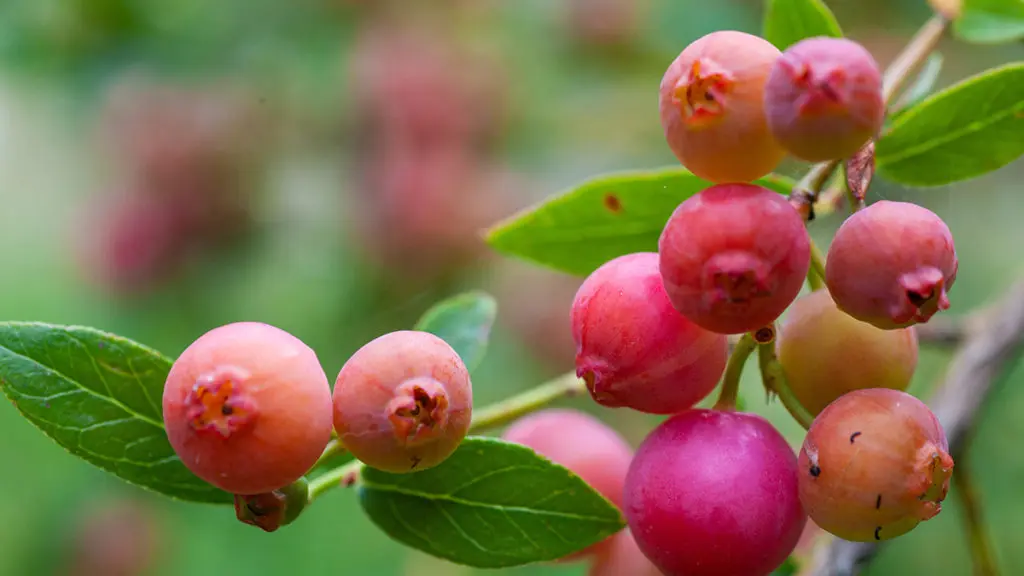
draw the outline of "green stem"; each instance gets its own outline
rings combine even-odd
[[[364,464],[356,459],[343,465],[328,471],[313,480],[309,482],[308,499],[309,504],[317,498],[333,488],[343,484],[349,486],[355,483]]]
[[[791,416],[806,429],[810,428],[814,418],[795,396],[790,388],[786,377],[776,355],[774,342],[760,345],[758,351],[759,365],[764,385],[768,392],[776,394]]]
[[[969,546],[971,553],[975,576],[998,576],[999,572],[997,568],[992,537],[983,521],[980,500],[973,478],[973,473],[966,462],[960,462],[954,469],[953,476],[958,488],[957,492],[964,512],[964,525],[968,536]]]
[[[475,413],[470,429],[471,433],[479,432],[501,426],[531,412],[535,411],[560,398],[585,393],[586,383],[573,373],[567,373],[536,387],[485,408]],[[323,473],[309,483],[309,502],[335,487],[341,485],[349,486],[355,483],[363,466],[357,459]],[[340,453],[345,450],[338,441],[332,441],[328,446],[318,463],[323,461],[330,456],[329,452]]]
[[[722,389],[713,409],[718,410],[735,410],[738,396],[738,392],[741,376],[746,362],[757,346],[756,342],[752,334],[746,333],[738,341],[732,351],[725,370]]]
[[[314,465],[314,468],[321,465],[332,457],[345,453],[347,449],[343,446],[338,438],[334,437],[329,441],[322,454]]]
[[[537,410],[560,398],[584,393],[587,389],[585,382],[574,374],[570,372],[522,393],[486,407],[475,412],[470,428],[470,432],[478,432],[502,426],[524,415]]]
[[[807,278],[810,289],[814,291],[824,288],[825,272],[825,255],[812,239],[810,243],[811,264],[809,269]]]
[[[883,96],[885,103],[889,104],[910,78],[915,71],[923,64],[935,49],[948,28],[950,21],[942,15],[935,14],[914,36],[900,53],[890,64],[886,69],[883,76]]]

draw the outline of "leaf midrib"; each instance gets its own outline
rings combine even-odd
[[[979,120],[968,124],[960,129],[947,132],[943,135],[926,141],[915,146],[905,147],[902,152],[879,156],[878,161],[879,166],[889,165],[901,162],[952,142],[968,134],[981,131],[1009,116],[1015,115],[1020,109],[1024,109],[1024,102],[1019,102],[998,113],[988,116],[986,120]],[[892,127],[893,132],[911,120],[907,119],[901,125]]]
[[[435,502],[446,502],[473,508],[480,508],[503,513],[514,512],[569,519],[590,521],[605,524],[618,525],[620,521],[608,517],[590,516],[556,511],[532,509],[521,506],[507,506],[471,501],[445,494],[427,493],[387,484],[377,484],[364,478],[361,482],[363,488],[385,492],[389,492]]]

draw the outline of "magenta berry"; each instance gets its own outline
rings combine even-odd
[[[529,447],[542,456],[570,470],[616,506],[621,509],[625,477],[633,455],[633,449],[613,428],[594,417],[580,411],[561,409],[546,409],[524,416],[512,424],[502,435],[502,439]],[[568,559],[573,559],[599,551],[606,543],[600,543],[572,556]]]
[[[304,475],[318,459],[331,437],[331,394],[328,381],[314,352],[297,338],[277,328],[261,323],[239,322],[211,330],[192,343],[174,363],[167,378],[163,394],[163,417],[169,440],[179,458],[195,474],[211,484],[234,494],[249,495],[271,492],[290,484]]]
[[[786,154],[770,133],[764,111],[764,88],[770,71],[780,53],[776,47],[760,37],[737,31],[715,31],[696,40],[686,47],[667,69],[660,86],[660,112],[663,129],[670,148],[684,166],[697,176],[716,183],[750,181],[761,177],[774,170]]]
[[[799,502],[797,457],[781,434],[766,419],[754,414],[695,409],[673,416],[654,429],[638,449],[626,479],[625,512],[629,527],[641,550],[666,576],[768,576],[796,547],[807,520]]]
[[[333,393],[334,426],[342,443],[355,457],[371,467],[394,473],[404,473],[427,469],[439,464],[454,452],[468,431],[472,410],[472,390],[468,372],[460,357],[444,340],[430,333],[406,330],[385,334],[366,344],[347,361],[338,375]]]
[[[803,40],[789,47],[776,61],[768,78],[764,94],[768,125],[776,140],[794,156],[813,162],[845,158],[853,155],[880,130],[885,114],[881,73],[871,53],[859,43],[845,38],[816,37]]]
[[[918,340],[915,327],[892,330],[884,330],[856,319],[839,310],[826,290],[818,290],[797,299],[789,309],[776,337],[776,349],[791,390],[803,406],[814,416],[839,396],[856,389],[885,387],[904,391],[910,384],[918,362]]]
[[[937,515],[948,490],[954,462],[949,454],[946,436],[939,422],[925,404],[905,392],[881,388],[852,391],[833,402],[816,418],[806,437],[799,457],[801,502],[812,520],[823,529],[844,539],[855,541],[874,541],[891,539],[909,532],[921,522]]]
[[[958,262],[952,234],[942,219],[928,209],[912,203],[883,200],[853,214],[840,226],[829,249],[826,267],[826,284],[837,306],[849,315],[883,329],[899,328],[926,322],[938,311],[948,309],[950,304],[947,293],[953,286],[958,269]]]
[[[715,387],[725,367],[728,352],[726,337],[701,328],[675,310],[666,293],[659,271],[658,254],[645,252],[622,256],[607,262],[590,275],[577,292],[571,312],[572,332],[577,347],[576,364],[577,375],[584,379],[593,398],[602,405],[613,407],[628,407],[648,413],[667,414],[686,410],[708,395]]]
[[[810,241],[802,218],[782,196],[759,186],[748,184],[724,184],[710,187],[680,204],[667,222],[659,241],[660,269],[668,296],[674,307],[697,325],[717,333],[732,334],[753,331],[774,321],[798,295],[810,266]]]

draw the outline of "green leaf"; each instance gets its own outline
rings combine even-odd
[[[624,172],[595,177],[568,191],[552,197],[497,224],[488,231],[486,240],[495,250],[572,274],[585,276],[607,261],[625,254],[644,251],[656,251],[661,231],[678,204],[711,185],[680,167],[649,171]],[[782,176],[771,175],[755,182],[783,194],[787,194],[796,183]]]
[[[367,467],[363,469],[359,491],[361,505],[373,522],[394,540],[437,557],[460,564],[484,568],[499,568],[554,560],[592,545],[621,530],[626,525],[619,510],[570,471],[543,458],[524,446],[484,437],[472,437],[466,439],[453,455],[436,467],[412,474],[391,474]]]
[[[415,329],[431,333],[445,340],[459,355],[470,372],[477,366],[485,354],[491,330],[497,314],[497,303],[491,295],[480,291],[473,291],[457,295],[435,304],[417,322]]]
[[[878,171],[887,179],[910,186],[936,186],[969,179],[1003,167],[1024,154],[1024,62],[1018,62],[990,70],[965,80],[926,99],[896,119],[889,130],[883,134],[876,147],[876,163]]]
[[[176,456],[166,436],[162,421],[162,389],[172,362],[160,354],[127,339],[86,327],[61,326],[38,323],[2,323],[0,327],[0,387],[21,413],[46,434],[73,454],[131,483],[183,500],[213,503],[232,503],[232,497],[193,475]]]
[[[789,556],[778,569],[772,572],[771,576],[794,576],[800,571],[800,563],[793,556]]]
[[[767,0],[763,31],[763,36],[780,50],[784,50],[790,46],[806,38],[824,36],[841,38],[843,34],[836,17],[822,0]]]
[[[1024,38],[1024,0],[964,0],[961,16],[953,24],[953,32],[958,39],[968,42],[983,44],[992,44],[1013,42]]]

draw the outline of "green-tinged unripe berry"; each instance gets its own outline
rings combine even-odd
[[[800,402],[812,415],[816,415],[835,399],[852,390],[868,388],[889,388],[904,391],[911,383],[918,361],[918,340],[915,328],[884,330],[856,319],[838,309],[827,290],[821,289],[798,298],[788,310],[786,317],[779,330],[776,341],[777,352],[791,390]]]

